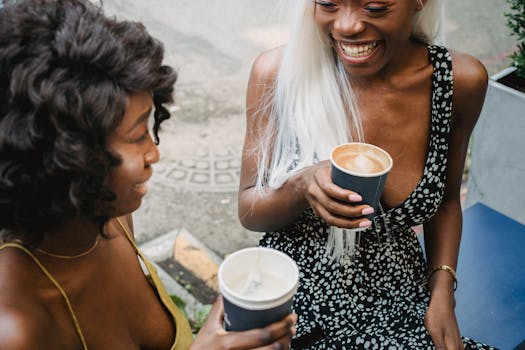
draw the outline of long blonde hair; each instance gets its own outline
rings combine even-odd
[[[290,4],[291,14],[290,38],[286,46],[274,86],[270,88],[269,100],[263,103],[264,113],[259,114],[269,117],[266,132],[259,145],[258,160],[258,175],[255,188],[261,195],[266,188],[277,189],[291,176],[306,167],[328,158],[331,149],[339,144],[352,141],[364,141],[361,118],[347,74],[338,58],[334,54],[328,37],[320,31],[314,20],[315,3],[311,0],[292,0]],[[442,12],[442,0],[429,0],[423,7],[423,0],[416,0],[423,8],[414,16],[412,36],[427,43],[436,43],[443,44],[444,38],[441,24]],[[352,140],[348,130],[353,130],[356,139]]]

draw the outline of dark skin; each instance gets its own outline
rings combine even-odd
[[[147,124],[152,106],[151,93],[140,92],[132,95],[123,120],[108,139],[108,148],[120,155],[122,162],[108,177],[108,181],[117,196],[114,206],[113,218],[103,228],[109,239],[100,238],[97,247],[89,254],[75,259],[62,259],[45,255],[37,250],[32,251],[65,290],[73,307],[89,349],[171,349],[177,331],[169,314],[162,304],[141,270],[136,253],[114,217],[119,217],[129,231],[133,232],[131,213],[140,206],[142,198],[147,192],[146,182],[152,174],[151,165],[159,160],[158,150],[149,133]],[[35,349],[63,350],[82,349],[82,345],[62,296],[28,255],[18,250],[5,248],[0,254],[0,348],[8,350]],[[227,332],[222,328],[223,306],[220,298],[214,305],[207,321],[195,339],[190,349],[287,349],[294,330],[297,315],[291,315],[265,328],[242,332]],[[38,248],[55,254],[66,255],[76,255],[92,247],[99,233],[97,225],[81,217],[69,220],[58,230],[45,233],[44,239]]]
[[[173,341],[175,333],[168,315],[159,302],[154,292],[142,274],[132,247],[115,222],[111,221],[105,228],[111,239],[100,239],[98,246],[92,253],[84,257],[65,261],[40,254],[36,255],[66,291],[73,306],[89,348],[101,349],[112,343],[113,349],[169,349]],[[18,315],[19,324],[15,329],[23,338],[26,348],[59,349],[76,349],[81,347],[78,337],[59,291],[55,288],[27,255],[10,248],[0,255],[3,279],[8,284],[4,290],[11,292],[3,296],[2,305],[12,305],[12,311]]]
[[[352,83],[363,118],[363,127],[366,142],[382,147],[392,156],[394,165],[388,176],[381,202],[390,207],[398,206],[415,190],[423,174],[429,135],[432,67],[429,61],[426,45],[410,38],[412,17],[422,8],[416,1],[376,1],[351,0],[316,2],[315,21],[324,33],[329,36],[348,73],[352,76]],[[264,96],[274,81],[282,55],[282,47],[260,54],[253,66],[247,92],[247,130],[243,154],[239,195],[239,217],[244,227],[257,231],[272,231],[293,223],[308,207],[329,225],[352,229],[370,223],[360,216],[367,205],[354,205],[361,199],[358,193],[338,187],[331,181],[329,160],[305,168],[289,179],[277,190],[267,190],[261,198],[254,192],[257,158],[253,152],[262,136],[261,131],[267,117],[261,114]],[[444,198],[435,216],[424,226],[427,257],[429,266],[446,265],[456,269],[461,231],[460,186],[469,138],[477,120],[483,104],[488,79],[486,71],[479,61],[468,55],[452,51],[454,86],[451,127]],[[437,271],[430,280],[431,301],[425,317],[425,325],[435,345],[445,345],[449,350],[464,349],[454,312],[453,278],[447,271]],[[372,45],[378,46],[374,54],[364,59],[349,57],[342,48]]]

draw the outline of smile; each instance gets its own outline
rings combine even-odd
[[[145,195],[148,191],[148,186],[147,182],[140,182],[142,183],[138,183],[132,186],[133,190],[141,195]]]
[[[355,58],[366,57],[373,53],[379,42],[375,41],[370,43],[357,45],[355,44],[351,44],[340,42],[339,41],[339,45],[344,54],[349,57]]]

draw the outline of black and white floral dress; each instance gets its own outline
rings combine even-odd
[[[294,348],[321,349],[385,349],[389,350],[412,349],[435,349],[423,322],[429,301],[429,290],[420,284],[426,273],[426,264],[422,250],[412,227],[430,220],[440,205],[444,191],[453,86],[451,56],[444,47],[429,46],[429,56],[434,68],[432,83],[431,129],[424,174],[417,187],[401,205],[390,209],[374,219],[374,225],[361,233],[353,258],[346,256],[334,263],[325,254],[325,250],[329,227],[308,209],[295,223],[279,231],[265,234],[259,245],[275,248],[285,252],[297,262],[300,270],[300,285],[294,301],[294,310],[299,316]],[[464,341],[466,349],[492,349],[465,337]]]

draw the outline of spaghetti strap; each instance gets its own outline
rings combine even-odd
[[[17,243],[5,243],[0,246],[0,250],[2,250],[9,247],[18,249],[22,251],[32,258],[33,260],[40,269],[48,278],[52,283],[59,291],[65,301],[67,307],[72,319],[76,330],[78,334],[84,350],[88,350],[87,344],[84,337],[80,326],[70,301],[65,291],[51,274],[42,264],[28,249],[21,245]]]
[[[119,224],[125,234],[148,271],[154,286],[162,303],[171,315],[176,328],[175,340],[171,350],[185,350],[189,348],[193,338],[191,328],[188,321],[179,308],[174,304],[164,286],[158,275],[157,270],[153,264],[146,258],[138,248],[129,231],[119,218],[116,218],[117,223]]]
[[[132,245],[137,254],[142,258],[143,257],[141,252],[139,250],[132,236],[127,227],[123,224],[121,220],[117,216],[116,220],[119,225],[127,238]]]

